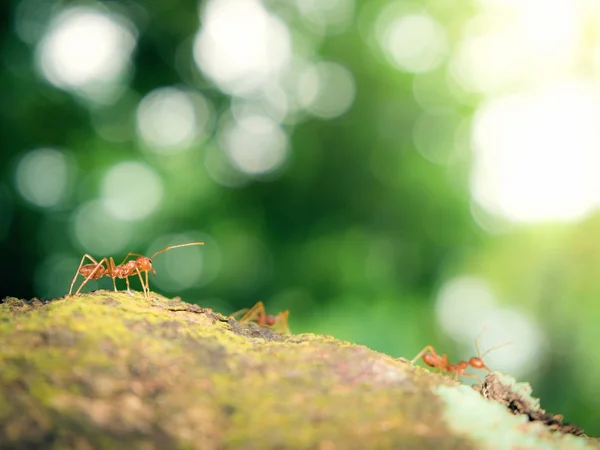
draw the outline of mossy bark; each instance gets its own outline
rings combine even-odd
[[[6,298],[0,305],[0,448],[105,449],[245,449],[486,448],[600,448],[596,440],[557,432],[524,416],[512,414],[505,405],[485,398],[470,388],[387,355],[327,336],[307,334],[285,336],[254,324],[243,324],[205,308],[155,295],[150,303],[140,294],[99,292],[45,302]]]

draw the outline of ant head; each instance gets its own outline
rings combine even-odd
[[[472,367],[478,369],[482,369],[487,371],[490,372],[490,370],[485,364],[482,358],[480,357],[471,357],[469,360],[468,364]]]
[[[424,353],[422,356],[422,361],[428,366],[432,367],[436,367],[440,365],[441,361],[441,359],[439,355],[431,353]]]
[[[155,270],[153,269],[151,259],[147,257],[141,256],[135,260],[136,264],[140,271],[144,272],[151,271],[155,274]]]

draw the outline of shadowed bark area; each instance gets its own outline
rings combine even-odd
[[[526,414],[515,415],[503,402],[486,399],[470,388],[365,347],[337,340],[329,336],[306,334],[285,336],[254,324],[241,323],[205,308],[155,295],[150,303],[141,295],[100,291],[89,294],[46,302],[6,298],[0,305],[0,448],[105,449],[320,449],[411,448],[485,449],[502,448],[600,448],[596,440],[554,431],[540,421],[532,422]]]

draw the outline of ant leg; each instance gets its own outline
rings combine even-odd
[[[80,272],[79,272],[86,258],[86,257],[90,259],[96,264],[97,264],[97,260],[96,262],[92,257],[87,254],[85,254],[82,258],[79,266],[77,270],[70,286],[69,295],[68,293],[69,297],[72,293],[72,290],[76,280]]]
[[[130,288],[129,277],[125,277],[127,289],[127,293],[132,296],[134,295]]]
[[[116,281],[115,270],[116,269],[113,257],[110,257],[108,262],[109,270],[109,275],[111,278],[113,283],[114,291],[118,292],[116,285]]]
[[[145,280],[146,284],[145,287],[146,299],[149,300],[150,300],[149,280],[148,272],[149,271],[145,271]]]
[[[127,260],[130,256],[143,257],[144,257],[143,255],[135,253],[129,252],[127,255],[124,259],[119,265],[120,266],[122,266]]]
[[[140,280],[141,286],[142,287],[145,298],[147,299],[148,297],[146,293],[147,289],[147,287],[144,283],[144,281],[140,271],[138,267],[135,267],[136,272]],[[128,290],[133,296],[133,292],[129,290],[129,281],[126,277]]]
[[[265,315],[265,310],[263,302],[259,301],[251,308],[248,311],[239,321],[242,322],[246,322],[255,321],[261,325],[263,325]]]
[[[456,371],[455,381],[458,381],[458,376],[467,377],[472,377],[477,379],[480,385],[482,384],[482,380],[481,379],[477,374],[461,372],[460,374],[457,372]]]
[[[273,329],[282,333],[283,334],[291,334],[291,332],[288,325],[287,319],[289,314],[289,310],[287,310],[277,314],[277,322],[273,327]]]
[[[88,281],[94,278],[94,275],[98,272],[100,268],[103,268],[103,264],[107,264],[108,266],[108,262],[107,258],[104,258],[99,261],[101,262],[96,262],[90,255],[86,254],[84,258],[87,257],[96,264],[98,264],[96,266],[89,275],[85,279],[79,287],[74,295],[78,295],[83,287],[87,284]],[[75,280],[75,278],[72,283],[72,286]],[[81,265],[80,263],[80,267],[81,269]],[[82,260],[83,263],[83,258]]]
[[[68,293],[69,297],[72,293],[73,287],[77,278],[80,273],[80,270],[86,258],[93,262],[94,264],[99,265],[99,263],[92,257],[88,254],[85,254],[82,258],[79,266],[74,277],[70,286],[69,295]]]
[[[246,313],[249,309],[250,308],[244,308],[242,309],[237,311],[229,315],[229,317],[236,318],[236,316],[240,316]]]
[[[428,352],[433,354],[434,355],[439,357],[439,356],[431,345],[429,345],[422,349],[411,361],[411,364],[413,364],[426,353]]]

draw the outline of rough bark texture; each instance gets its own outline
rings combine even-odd
[[[497,400],[499,386],[487,381],[487,399],[473,389],[384,354],[327,336],[308,334],[285,336],[251,323],[246,325],[207,309],[154,294],[152,303],[139,294],[100,292],[46,302],[5,298],[0,305],[0,448],[105,449],[333,449],[400,448],[505,449],[600,448],[598,441],[562,431],[507,405],[517,403],[535,409],[536,400],[520,397],[523,385],[515,385],[517,394]],[[501,385],[508,386],[515,381],[503,376]]]

